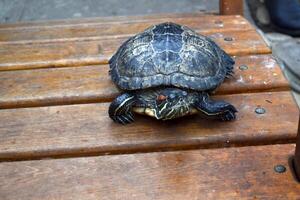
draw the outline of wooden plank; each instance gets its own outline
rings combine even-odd
[[[243,15],[243,7],[244,1],[242,0],[220,0],[219,2],[220,14],[223,15]]]
[[[108,65],[97,66],[75,67],[64,68],[25,70],[1,72],[0,77],[1,86],[0,89],[0,108],[4,108],[27,107],[66,104],[98,102],[103,102],[110,101],[117,96],[119,92],[108,75]],[[236,57],[235,74],[231,79],[225,81],[216,92],[218,94],[226,94],[263,91],[275,91],[288,89],[288,84],[282,74],[280,69],[271,55],[257,55],[253,56],[248,56]],[[238,68],[243,65],[249,66],[245,71]]]
[[[296,147],[294,159],[294,164],[295,174],[298,180],[300,181],[300,119],[298,123],[298,128],[296,142]],[[299,109],[299,105],[297,101],[297,103]]]
[[[104,22],[103,20],[90,22],[89,19],[85,22],[69,24],[70,23],[47,26],[30,26],[19,28],[18,27],[12,28],[0,28],[0,44],[5,43],[14,43],[25,42],[29,43],[38,42],[55,42],[61,39],[64,41],[68,39],[74,39],[90,37],[95,37],[111,35],[117,36],[124,35],[133,35],[146,29],[154,24],[162,23],[167,21],[171,21],[180,24],[185,25],[195,30],[201,31],[201,33],[208,33],[206,34],[217,32],[247,30],[253,29],[252,25],[245,19],[240,16],[220,16],[208,15],[184,17],[175,17],[165,17],[152,19],[152,18],[143,20],[125,21],[112,21]]]
[[[236,106],[238,111],[237,120],[229,123],[203,119],[197,115],[166,122],[158,121],[149,117],[136,116],[136,122],[125,126],[114,123],[107,115],[108,104],[104,103],[96,104],[82,104],[63,106],[11,109],[0,110],[0,160],[12,160],[35,159],[47,157],[58,157],[101,154],[112,154],[128,152],[139,152],[160,151],[168,149],[178,149],[207,148],[229,146],[254,145],[280,143],[295,142],[299,112],[289,92],[274,92],[270,93],[257,93],[219,96],[214,98],[226,100]],[[261,115],[254,113],[255,109],[260,106],[266,109],[266,113]]]
[[[84,18],[72,19],[73,18],[68,19],[52,20],[48,20],[20,22],[5,24],[0,24],[0,29],[21,29],[29,27],[47,27],[65,25],[72,25],[88,23],[105,23],[120,22],[118,23],[127,22],[142,22],[140,21],[146,22],[163,18],[167,20],[171,18],[175,18],[196,17],[201,17],[205,15],[207,15],[207,13],[199,12],[194,12],[190,13],[166,13],[160,14],[158,13],[154,15],[152,14],[135,15],[131,16],[109,16]]]
[[[1,54],[0,61],[0,70],[10,70],[25,69],[40,68],[59,67],[72,66],[96,64],[100,64],[107,63],[108,60],[124,40],[125,40],[129,37],[120,37],[114,38],[114,36],[108,36],[105,38],[98,37],[92,38],[84,38],[81,40],[68,41],[53,43],[54,42],[37,43],[27,44],[29,43],[19,44],[4,44],[0,45],[0,50]],[[270,49],[266,45],[262,39],[256,32],[255,30],[250,30],[246,32],[238,31],[231,31],[227,32],[210,34],[208,36],[215,40],[225,51],[232,55],[263,54],[270,53]],[[225,41],[224,38],[232,38],[232,41]]]
[[[29,199],[33,200],[46,199],[120,199],[124,200],[129,199],[164,199],[188,199],[192,200],[203,199],[300,199],[300,184],[294,180],[288,161],[294,151],[295,145],[274,145],[236,148],[167,152],[126,155],[103,156],[97,157],[62,159],[15,162],[0,163],[0,189],[1,200]],[[276,173],[273,167],[279,164],[284,165],[288,170],[284,173]]]

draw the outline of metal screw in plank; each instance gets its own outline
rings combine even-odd
[[[277,165],[274,167],[274,171],[278,173],[284,173],[286,171],[286,167],[283,165],[279,165],[281,164]]]
[[[222,24],[224,23],[220,20],[217,20],[213,23],[220,25],[218,24]]]
[[[240,68],[239,69],[243,71],[248,69],[248,66],[246,65],[242,65],[238,67]]]
[[[225,26],[224,25],[222,21],[220,20],[218,20],[214,22],[217,26],[221,28]]]
[[[225,37],[224,40],[227,41],[233,41],[233,38],[231,37]]]
[[[265,109],[261,107],[257,107],[255,110],[255,113],[260,114],[265,114],[266,113],[266,109]]]

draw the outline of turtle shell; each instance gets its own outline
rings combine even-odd
[[[168,22],[152,26],[141,33],[130,38],[122,44],[118,50],[109,61],[110,67],[110,72],[112,79],[119,88],[126,90],[133,90],[142,89],[160,86],[173,86],[181,88],[185,88],[199,91],[212,90],[221,84],[226,76],[232,72],[234,62],[232,58],[223,51],[217,44],[207,37],[199,34],[187,27]]]

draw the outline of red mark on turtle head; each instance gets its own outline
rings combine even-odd
[[[167,99],[167,97],[161,94],[158,96],[157,97],[158,102],[159,101],[163,101]]]

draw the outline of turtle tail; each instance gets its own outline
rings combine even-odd
[[[109,63],[110,69],[109,68],[109,73],[111,76],[113,81],[115,82],[117,79],[116,67],[117,61],[117,54],[116,54],[112,56],[108,63]]]

